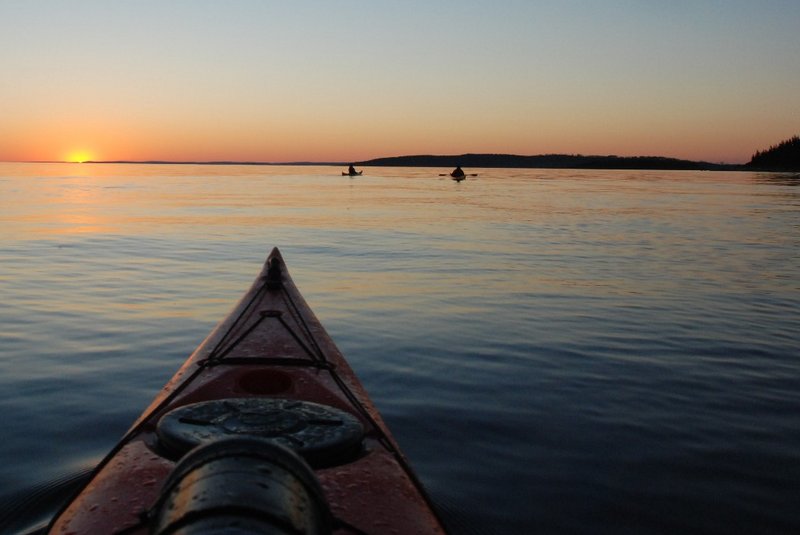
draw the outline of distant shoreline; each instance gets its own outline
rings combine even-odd
[[[44,161],[9,161],[4,163],[46,163],[69,164],[73,163],[78,164],[120,164],[143,165],[237,165],[260,166],[344,166],[350,164],[343,162],[266,162],[244,161],[181,161],[159,160],[105,160],[99,161],[89,160],[82,162],[75,162],[52,160]]]
[[[593,155],[587,156],[581,155],[551,154],[528,156],[505,154],[464,154],[443,156],[433,155],[421,155],[381,158],[358,162],[357,165],[370,166],[414,166],[437,167],[506,168],[612,169],[625,170],[745,170],[746,166],[735,164],[716,164],[708,162],[684,160],[673,158],[653,156],[637,156],[631,157],[611,155],[607,156]]]
[[[155,165],[202,165],[291,166],[346,166],[350,164],[366,167],[434,167],[451,168],[457,166],[472,168],[535,168],[568,169],[643,170],[743,171],[785,171],[785,169],[756,168],[747,164],[736,164],[714,163],[656,156],[616,156],[551,154],[528,156],[508,154],[477,154],[470,153],[458,155],[415,155],[388,157],[352,162],[306,162],[214,161],[120,160],[80,162],[86,164],[132,164]],[[58,161],[34,161],[18,163],[78,163]]]

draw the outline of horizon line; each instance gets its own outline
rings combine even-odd
[[[429,157],[438,158],[455,158],[471,156],[496,156],[525,158],[548,157],[617,158],[622,159],[656,159],[673,160],[696,163],[729,166],[738,166],[747,164],[723,162],[711,162],[707,160],[692,160],[669,156],[641,155],[634,155],[622,156],[614,154],[546,153],[527,155],[494,152],[484,153],[471,152],[459,154],[417,154],[393,156],[383,156],[362,160],[338,161],[297,161],[281,162],[242,160],[160,160],[156,159],[134,160],[123,159],[111,160],[88,160],[84,161],[54,160],[0,160],[5,163],[54,163],[69,164],[76,163],[99,164],[123,164],[206,165],[262,165],[267,166],[290,165],[328,165],[333,166],[353,164],[366,165],[370,162],[393,159]]]
[[[152,165],[156,164],[161,165],[266,165],[327,165],[336,166],[349,164],[344,162],[317,162],[309,161],[287,162],[264,162],[260,161],[212,160],[208,161],[178,160],[89,160],[83,161],[53,160],[0,160],[0,163],[43,163],[48,164],[52,163],[57,164],[135,164]]]

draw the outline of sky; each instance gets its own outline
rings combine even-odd
[[[114,0],[0,0],[0,161],[53,160],[164,160],[179,161],[348,162],[386,156],[465,153],[653,155],[714,162],[744,163],[756,152],[800,133],[800,3],[796,0],[694,0],[422,1]]]

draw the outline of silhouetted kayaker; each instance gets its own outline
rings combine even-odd
[[[352,164],[351,166],[350,164],[348,171],[348,172],[350,175],[354,175],[358,173],[357,172]]]
[[[462,170],[460,166],[457,166],[456,169],[451,172],[451,176],[454,178],[464,177],[465,175],[464,171]]]

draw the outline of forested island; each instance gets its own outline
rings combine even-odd
[[[366,166],[453,167],[458,166],[476,168],[558,168],[581,169],[644,169],[667,170],[740,170],[743,166],[736,165],[701,162],[654,156],[646,156],[626,157],[613,155],[605,156],[595,156],[552,154],[528,156],[505,154],[464,154],[460,155],[416,155],[381,158],[357,162],[357,165]]]
[[[800,137],[795,136],[763,151],[757,151],[748,163],[743,165],[714,163],[653,156],[615,156],[552,154],[529,156],[505,154],[418,155],[381,158],[357,162],[360,166],[381,166],[438,167],[451,168],[457,166],[476,168],[547,168],[668,170],[707,170],[711,171],[734,170],[791,171],[800,171]]]

